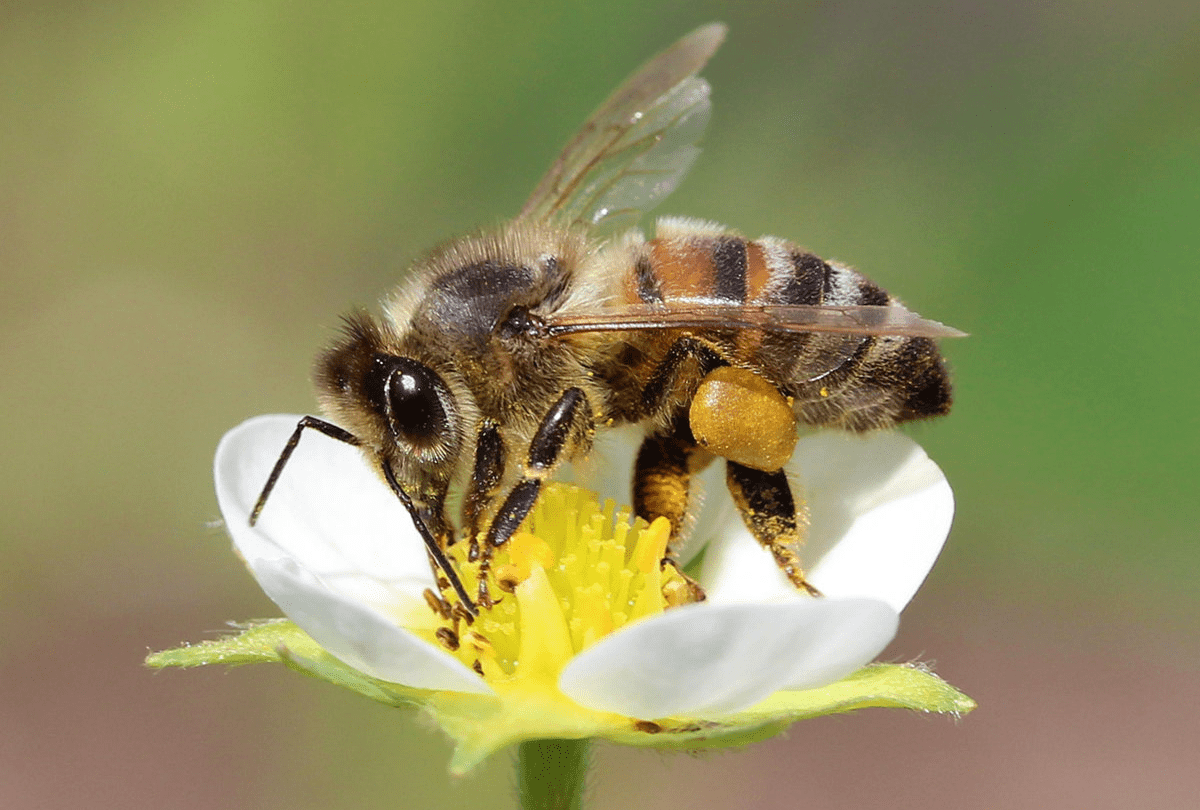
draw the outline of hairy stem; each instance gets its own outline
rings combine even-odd
[[[589,759],[587,740],[548,739],[523,742],[517,748],[517,787],[521,809],[526,810],[581,810]]]

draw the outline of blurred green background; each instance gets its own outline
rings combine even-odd
[[[755,807],[1182,807],[1200,795],[1200,666],[1197,607],[1200,441],[1196,315],[1200,281],[1200,11],[1194,2],[644,3],[145,2],[5,4],[0,11],[0,454],[7,471],[0,486],[0,807],[509,808],[511,777],[503,755],[461,781],[446,778],[447,741],[410,718],[276,668],[153,674],[141,668],[143,654],[220,630],[224,621],[277,613],[228,550],[211,492],[210,455],[221,432],[253,413],[311,411],[308,366],[349,305],[375,302],[415,256],[446,237],[513,215],[555,153],[591,109],[640,62],[700,23],[723,18],[732,34],[705,74],[714,86],[715,113],[700,163],[661,211],[715,219],[752,235],[777,234],[859,267],[921,312],[973,333],[946,346],[958,379],[956,413],[912,432],[947,471],[960,505],[951,541],[886,656],[929,661],[982,705],[960,723],[880,711],[810,722],[748,751],[693,759],[600,747],[592,797],[594,808]]]

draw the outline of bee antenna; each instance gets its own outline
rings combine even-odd
[[[473,617],[478,616],[478,610],[465,589],[457,572],[416,508],[410,497],[398,482],[389,464],[385,462],[380,465],[385,478],[394,493],[408,511],[430,554],[439,569],[446,575],[464,608]]]
[[[249,525],[254,526],[259,518],[269,496],[273,490],[283,470],[296,448],[305,429],[310,428],[338,441],[357,447],[361,444],[357,437],[345,430],[331,423],[313,416],[305,416],[300,420],[278,458],[249,516]]]

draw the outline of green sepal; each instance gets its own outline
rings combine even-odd
[[[461,776],[496,751],[517,742],[547,737],[570,738],[597,737],[619,744],[639,747],[689,751],[741,747],[776,736],[798,720],[874,707],[899,708],[958,717],[974,709],[977,703],[920,665],[876,664],[864,668],[838,682],[818,689],[778,692],[758,704],[736,714],[713,717],[677,718],[648,722],[613,716],[598,720],[590,729],[586,720],[571,729],[568,715],[556,718],[541,707],[498,704],[495,699],[457,693],[432,693],[425,710],[457,743],[450,770]],[[507,719],[488,713],[490,708],[513,715]],[[540,715],[554,722],[533,720]]]
[[[429,692],[375,679],[347,665],[325,651],[306,633],[287,619],[273,619],[234,624],[239,633],[150,654],[144,663],[155,669],[174,667],[187,668],[215,664],[235,666],[254,663],[281,663],[293,670],[347,689],[390,706],[412,706],[424,703]]]
[[[284,619],[266,619],[231,624],[236,633],[196,643],[186,643],[180,647],[149,654],[145,660],[147,666],[157,669],[172,667],[187,668],[216,664],[235,666],[254,663],[281,662],[280,649],[285,648],[304,651],[309,653],[321,650],[315,641],[291,622]]]
[[[655,724],[659,729],[649,734],[641,728],[608,735],[608,739],[621,744],[668,749],[696,750],[712,748],[737,747],[772,737],[796,721],[872,707],[902,708],[930,713],[948,714],[957,718],[975,708],[976,702],[921,666],[904,664],[873,664],[835,683],[812,690],[780,691],[746,710],[717,718],[664,720]]]
[[[290,621],[279,619],[237,625],[239,633],[149,655],[145,662],[152,668],[180,667],[185,668],[213,664],[236,665],[267,662],[281,663],[300,673],[323,680],[392,707],[419,706],[457,742],[450,770],[461,775],[496,751],[518,742],[553,737],[563,739],[603,738],[621,745],[690,751],[743,746],[775,736],[796,721],[876,706],[961,716],[975,708],[976,702],[918,664],[872,664],[836,683],[815,689],[780,691],[742,712],[714,717],[670,718],[650,722],[586,711],[555,691],[508,697],[415,689],[369,677],[336,659]]]

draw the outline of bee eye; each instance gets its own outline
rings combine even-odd
[[[425,446],[444,440],[449,428],[449,420],[444,404],[449,393],[439,376],[426,366],[411,359],[380,355],[375,358],[371,375],[374,379],[367,383],[373,388],[391,429],[396,438],[414,446]]]

